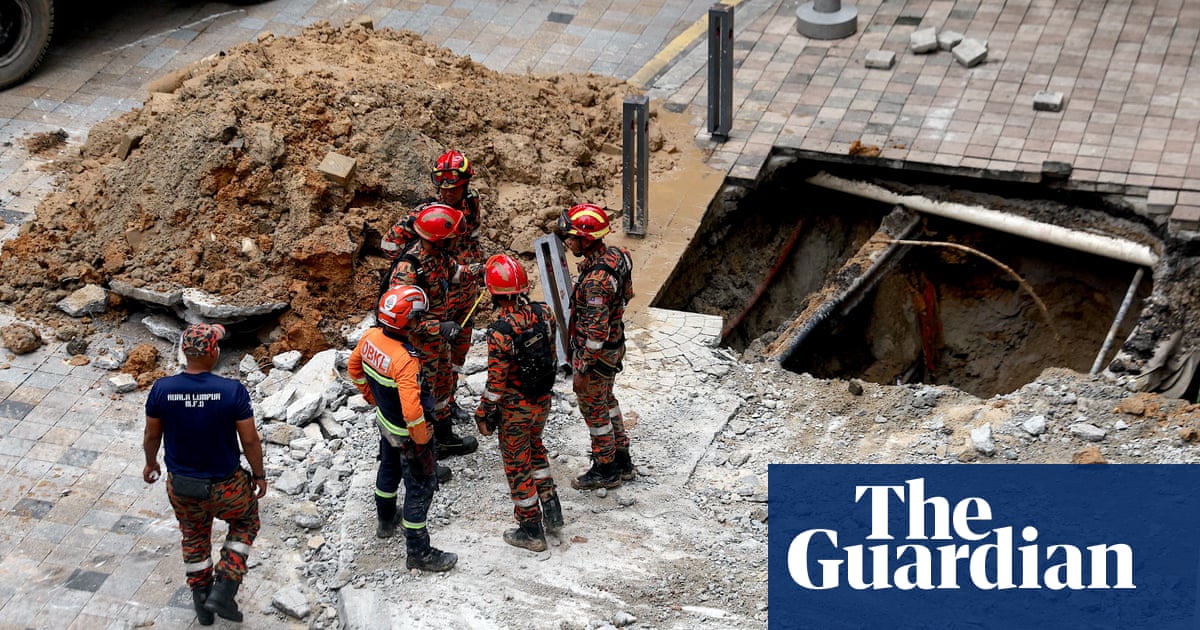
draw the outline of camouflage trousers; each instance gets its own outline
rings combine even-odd
[[[629,440],[625,430],[619,403],[613,393],[615,374],[605,374],[590,370],[583,375],[583,385],[575,391],[580,409],[589,431],[593,456],[599,463],[609,463],[614,460],[616,448],[629,448]]]
[[[547,499],[555,493],[556,487],[550,471],[546,450],[542,441],[542,435],[549,413],[551,396],[548,394],[534,402],[522,400],[500,402],[501,423],[498,434],[499,444],[511,498],[514,504],[514,517],[518,523],[541,522],[540,499]]]
[[[260,527],[258,501],[249,473],[239,468],[229,479],[214,483],[210,498],[200,499],[176,496],[169,480],[167,484],[169,500],[179,524],[182,537],[182,552],[188,586],[193,589],[202,588],[212,583],[214,571],[212,560],[212,526],[214,518],[227,521],[229,529],[215,570],[218,576],[239,583],[247,571],[247,558]]]

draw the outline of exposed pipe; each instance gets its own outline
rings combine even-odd
[[[936,201],[920,195],[902,195],[868,182],[853,181],[822,172],[809,178],[808,183],[825,188],[894,205],[901,205],[916,211],[943,217],[1027,238],[1146,267],[1153,267],[1160,259],[1148,246],[1107,236],[1087,233],[1008,214],[978,206]]]
[[[1139,267],[1136,271],[1107,335],[1101,349],[1094,362],[1089,373],[1094,376],[1099,372],[1103,359],[1107,354],[1114,340],[1118,329],[1125,317],[1144,275],[1144,268]]]
[[[738,327],[761,298],[794,249],[804,226],[803,216],[798,223],[772,266],[765,277],[757,287],[754,293],[743,310],[726,324],[721,333],[721,340],[726,339],[730,333]]]

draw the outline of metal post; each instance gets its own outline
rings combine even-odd
[[[550,307],[556,319],[557,326],[555,331],[556,347],[559,365],[567,365],[567,329],[570,318],[570,296],[573,289],[573,282],[568,268],[563,243],[553,234],[540,237],[534,241],[538,277],[540,278],[543,298]]]
[[[622,194],[623,225],[625,233],[630,236],[645,237],[648,220],[647,194],[648,190],[648,128],[649,124],[648,109],[649,98],[644,95],[633,95],[625,98],[623,109],[623,155]]]
[[[1089,373],[1094,376],[1100,371],[1103,361],[1114,341],[1117,332],[1135,296],[1144,275],[1144,268],[1139,266],[1132,280],[1106,337]]]
[[[728,139],[732,124],[733,70],[733,56],[734,6],[715,4],[709,10],[708,91],[708,129],[713,140],[723,141]]]

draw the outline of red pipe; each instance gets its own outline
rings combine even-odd
[[[802,217],[798,222],[795,229],[785,244],[783,249],[768,272],[765,278],[760,282],[745,308],[734,318],[730,320],[722,330],[722,340],[726,339],[731,332],[738,327],[761,298],[774,279],[793,250],[797,243],[805,221]]]

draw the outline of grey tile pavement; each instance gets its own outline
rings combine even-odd
[[[881,160],[897,166],[1036,178],[1047,160],[1071,163],[1071,186],[1143,196],[1179,226],[1200,230],[1200,98],[1200,61],[1193,52],[1200,35],[1200,3],[1171,0],[1031,0],[998,4],[976,0],[864,0],[854,3],[859,12],[859,34],[841,41],[816,41],[795,32],[794,1],[746,0],[736,3],[734,126],[728,142],[713,143],[705,130],[705,42],[686,38],[711,5],[709,0],[592,0],[560,3],[471,0],[408,1],[273,0],[257,5],[139,0],[123,3],[72,3],[73,12],[60,12],[54,45],[37,75],[0,96],[0,241],[12,236],[55,183],[20,143],[29,133],[63,130],[80,143],[94,123],[142,105],[147,81],[267,32],[291,36],[320,19],[336,24],[367,14],[378,27],[405,28],[500,71],[545,73],[584,70],[628,79],[653,66],[646,88],[653,98],[692,117],[698,143],[712,151],[708,163],[735,178],[754,179],[773,150],[843,158],[854,140],[882,148]],[[69,366],[59,344],[17,358],[0,354],[0,621],[0,628],[190,627],[194,625],[178,552],[178,534],[161,486],[147,487],[140,479],[141,393],[115,397],[103,389],[101,369]],[[710,350],[696,351],[695,341],[719,338],[720,320],[648,308],[637,349],[647,361],[685,361],[699,372],[722,370]],[[910,32],[929,26],[954,30],[989,43],[988,60],[975,68],[963,68],[946,52],[915,56],[906,50]],[[1033,98],[1038,91],[1063,92],[1065,105],[1061,112],[1034,111]],[[252,570],[246,595],[255,610],[271,598],[270,584],[257,584]],[[897,53],[894,68],[866,69],[865,54],[881,49]],[[289,627],[276,617],[259,615],[254,627]],[[260,545],[283,544],[264,533]],[[0,326],[12,321],[12,314],[0,312]]]

